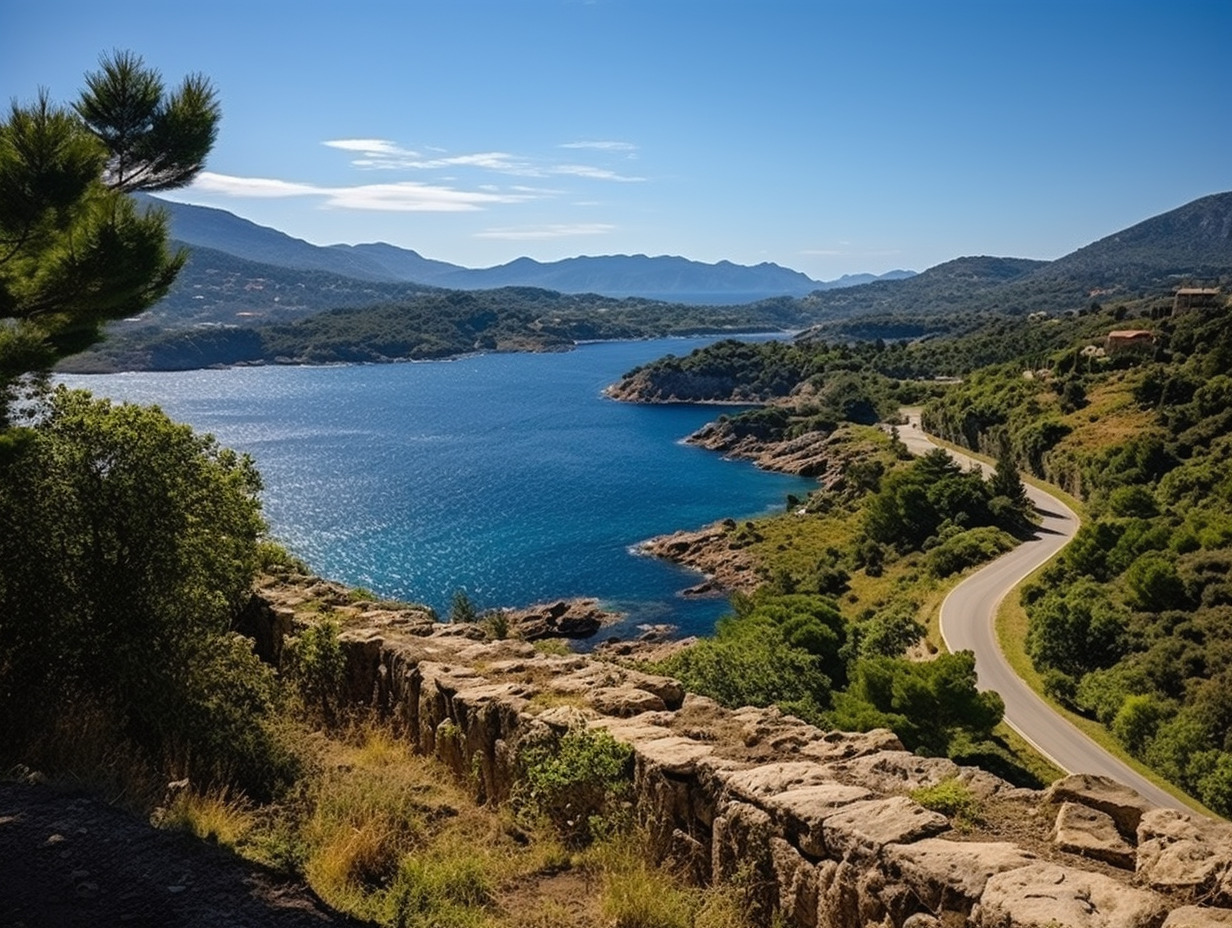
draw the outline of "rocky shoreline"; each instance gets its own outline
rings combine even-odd
[[[687,438],[686,442],[734,458],[750,461],[767,470],[817,479],[820,491],[841,492],[844,488],[844,473],[849,462],[873,451],[871,441],[850,428],[811,432],[793,438],[779,440],[739,434],[725,421],[710,422]],[[719,596],[737,592],[750,593],[765,580],[758,559],[746,548],[756,532],[751,523],[742,525],[728,518],[694,530],[682,530],[646,540],[636,547],[640,553],[661,558],[703,574],[705,580],[681,592],[685,596]]]

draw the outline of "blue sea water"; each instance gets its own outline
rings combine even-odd
[[[223,444],[251,454],[264,478],[263,505],[273,534],[320,574],[391,597],[426,603],[446,615],[454,591],[463,589],[480,608],[523,605],[562,597],[593,596],[628,615],[627,622],[605,634],[633,635],[642,623],[672,623],[684,634],[706,634],[727,607],[722,600],[685,600],[678,591],[698,581],[697,575],[631,552],[636,543],[658,534],[783,508],[787,493],[805,494],[812,482],[766,472],[681,443],[683,438],[721,411],[713,406],[643,406],[609,401],[600,392],[626,370],[670,352],[682,355],[713,338],[588,344],[565,353],[480,355],[444,362],[318,367],[262,367],[186,372],[63,377],[61,381],[115,399],[158,404],[172,417],[215,435]]]

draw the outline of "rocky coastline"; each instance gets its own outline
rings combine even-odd
[[[726,419],[707,424],[686,439],[687,443],[737,459],[748,460],[767,470],[815,478],[821,491],[842,492],[847,464],[873,451],[872,442],[857,430],[842,426],[832,431],[815,431],[785,440],[738,433]],[[719,596],[737,592],[750,593],[765,580],[758,561],[747,548],[755,528],[727,518],[698,529],[683,530],[649,539],[637,546],[639,553],[659,557],[703,574],[704,580],[681,592],[685,596]]]

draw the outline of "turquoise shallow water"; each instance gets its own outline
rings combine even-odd
[[[322,575],[372,589],[381,595],[429,603],[445,614],[454,591],[463,588],[480,607],[519,605],[560,597],[595,596],[630,615],[626,626],[610,632],[629,636],[640,623],[673,622],[684,634],[707,633],[726,606],[721,600],[683,600],[677,593],[697,576],[629,551],[637,542],[661,533],[782,508],[787,494],[807,492],[811,482],[759,470],[683,444],[680,439],[722,411],[713,407],[641,406],[607,401],[600,391],[626,370],[669,352],[683,354],[713,338],[589,344],[567,353],[482,355],[447,362],[333,367],[265,367],[179,373],[140,373],[61,379],[105,396],[159,405],[173,416],[254,457],[265,481],[264,508],[274,534]]]

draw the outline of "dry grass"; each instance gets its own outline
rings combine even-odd
[[[251,805],[243,796],[230,796],[226,789],[204,793],[197,793],[190,790],[182,790],[158,819],[159,827],[188,832],[201,840],[208,840],[229,848],[237,848],[255,825],[256,819]]]
[[[52,782],[98,795],[108,802],[139,813],[148,814],[164,796],[166,781],[148,761],[145,755],[123,732],[121,721],[104,707],[88,699],[74,701],[74,712],[58,714],[50,726],[40,732],[36,741],[22,745],[21,756],[24,763],[10,773],[21,776],[36,770],[41,779],[48,772]]]

